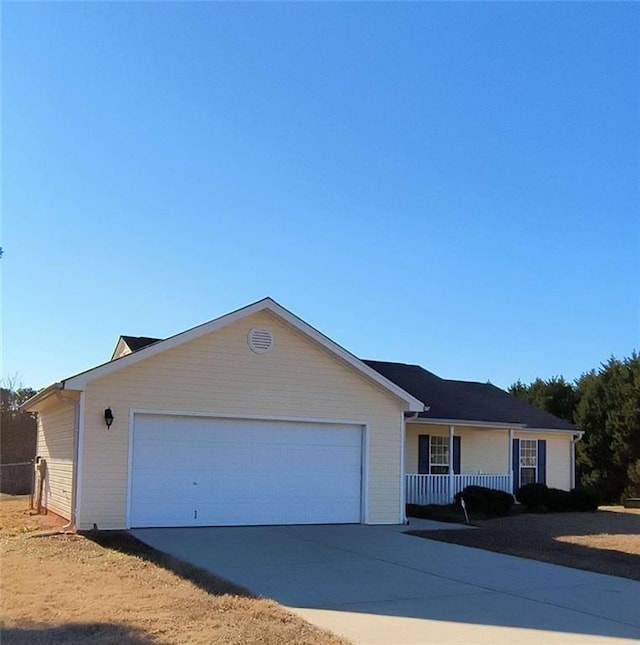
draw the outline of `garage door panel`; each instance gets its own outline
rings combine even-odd
[[[359,522],[361,513],[362,429],[357,426],[310,423],[275,422],[152,415],[136,415],[134,425],[131,486],[130,522],[131,526],[176,526]]]

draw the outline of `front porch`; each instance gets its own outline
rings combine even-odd
[[[406,503],[420,505],[453,503],[454,495],[468,486],[480,486],[512,493],[521,485],[532,482],[547,483],[547,443],[553,446],[554,453],[551,460],[561,465],[553,474],[552,485],[568,489],[571,483],[570,476],[573,462],[571,436],[559,436],[541,435],[524,429],[495,424],[457,425],[411,419],[406,425],[404,494]]]
[[[513,478],[511,473],[498,474],[405,474],[406,503],[419,505],[438,504],[449,504],[453,502],[454,496],[468,486],[481,486],[511,493],[513,489]]]

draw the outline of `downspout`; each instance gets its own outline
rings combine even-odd
[[[406,462],[405,458],[406,448],[406,444],[407,422],[418,418],[419,412],[415,412],[411,413],[404,413],[402,426],[401,447],[401,476],[400,474],[401,483],[400,490],[401,494],[400,498],[401,508],[401,512],[400,516],[403,524],[408,526],[409,522],[406,513]]]
[[[507,472],[509,473],[510,481],[510,485],[509,487],[512,494],[515,494],[515,479],[514,481],[515,474],[513,466],[513,447],[514,431],[511,427],[508,431],[508,465]]]
[[[450,501],[454,498],[455,481],[453,463],[454,440],[455,426],[450,424],[449,429],[449,456],[448,479],[449,495]]]
[[[571,439],[571,445],[570,458],[571,462],[570,471],[570,487],[571,489],[575,488],[576,482],[576,470],[575,447],[580,440],[581,442],[584,432],[580,432]]]
[[[72,481],[71,502],[71,517],[69,522],[62,527],[62,530],[75,530],[77,526],[76,508],[77,486],[79,462],[79,448],[80,414],[80,402],[65,396],[59,391],[56,391],[56,397],[63,402],[74,406],[74,457]],[[60,385],[60,390],[64,385]]]

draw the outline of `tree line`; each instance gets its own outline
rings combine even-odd
[[[28,463],[35,458],[36,446],[37,425],[35,415],[20,411],[19,406],[36,393],[32,388],[17,387],[10,381],[7,387],[0,388],[0,492],[15,494],[29,493],[31,490],[33,467]]]
[[[640,355],[634,351],[631,356],[620,360],[612,357],[598,368],[585,373],[573,382],[568,382],[561,375],[547,380],[539,378],[528,384],[524,384],[519,380],[510,386],[509,391],[523,400],[571,423],[584,432],[583,440],[576,445],[577,480],[581,486],[595,489],[602,503],[618,503],[623,497],[640,497]]]

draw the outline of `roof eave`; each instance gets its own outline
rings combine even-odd
[[[464,419],[440,418],[431,418],[417,417],[419,418],[409,420],[413,423],[432,425],[459,425],[478,427],[493,428],[516,429],[526,429],[525,425],[521,423],[517,423],[484,421]]]
[[[423,416],[416,419],[409,419],[409,423],[421,423],[425,425],[440,425],[467,426],[481,428],[498,428],[507,430],[511,429],[523,432],[540,432],[584,435],[584,431],[576,428],[540,428],[526,425],[525,423],[512,423],[501,421],[475,421],[471,419],[425,419]]]
[[[550,433],[579,434],[582,436],[584,432],[577,429],[561,428],[549,428],[528,426],[527,424],[514,422],[503,422],[485,421],[462,419],[440,418],[422,418],[418,417],[417,419],[411,419],[410,422],[414,423],[430,425],[453,425],[486,428],[512,429],[524,432],[539,432]]]
[[[36,406],[64,388],[64,381],[60,381],[52,384],[42,389],[33,396],[19,406],[19,410],[26,412],[33,412],[37,411]]]
[[[584,431],[579,430],[576,428],[571,429],[567,428],[546,428],[526,426],[523,430],[530,432],[536,432],[559,433],[571,434],[573,435],[577,434],[584,435]]]

